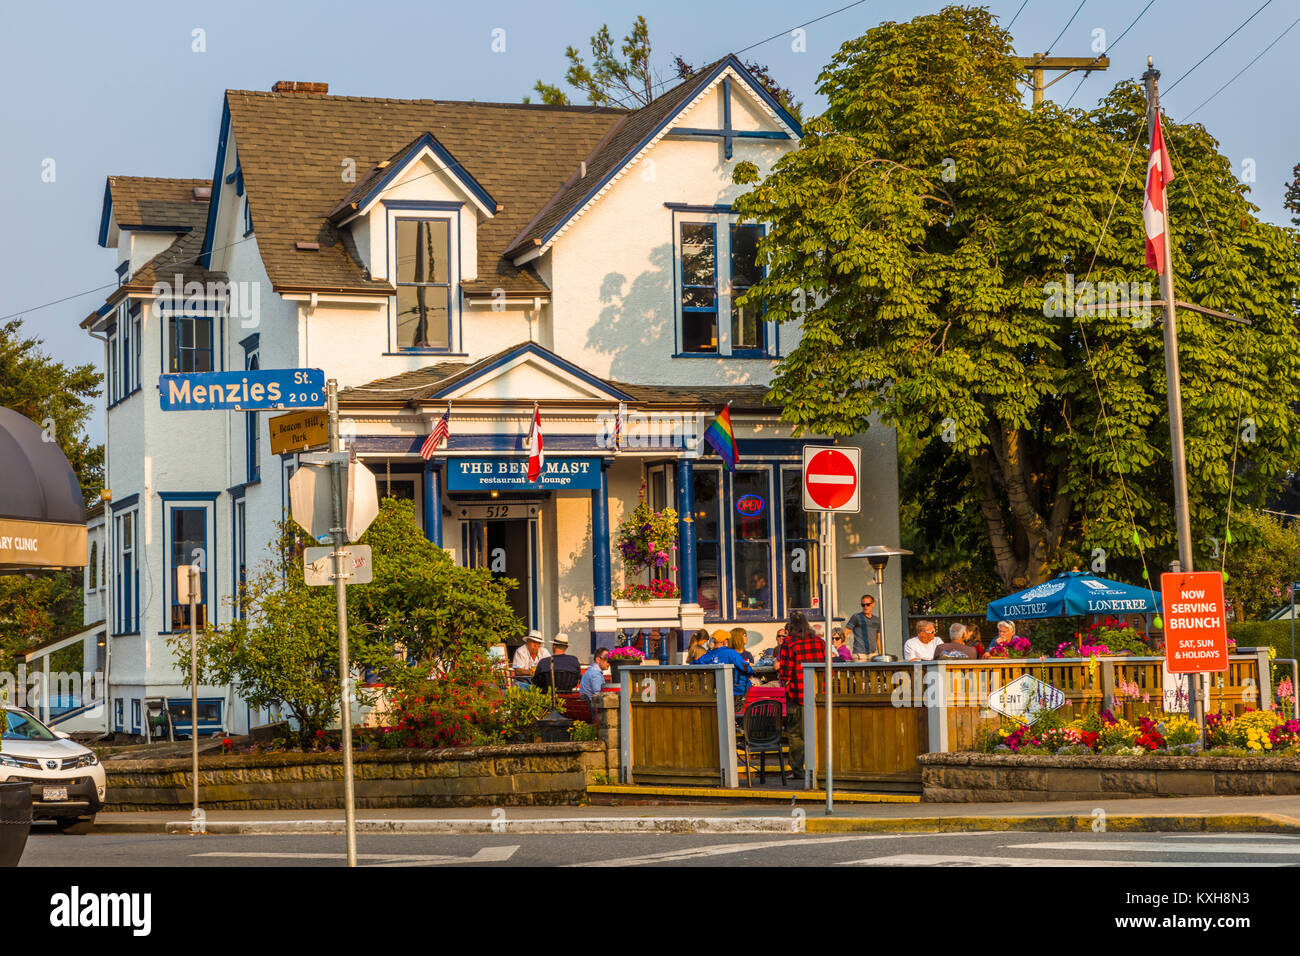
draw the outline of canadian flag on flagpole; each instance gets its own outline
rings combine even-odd
[[[1160,115],[1156,112],[1151,139],[1150,155],[1143,213],[1146,235],[1146,264],[1162,276],[1166,270],[1164,236],[1167,227],[1167,219],[1165,186],[1174,179],[1174,172],[1163,138]]]
[[[529,437],[529,451],[527,480],[531,483],[537,482],[541,474],[544,463],[544,444],[539,406],[535,402]]]

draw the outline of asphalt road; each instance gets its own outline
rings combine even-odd
[[[1192,868],[1230,866],[1267,867],[1300,865],[1300,837],[1274,834],[1036,833],[998,832],[905,835],[765,834],[501,834],[455,835],[361,834],[358,838],[359,864],[366,866],[839,866],[1160,867]],[[339,835],[100,835],[68,836],[34,830],[20,865],[27,867],[146,867],[157,866],[304,867],[338,866],[344,864],[344,841]]]

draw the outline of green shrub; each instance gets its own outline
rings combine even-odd
[[[576,721],[569,727],[569,735],[571,740],[576,741],[594,741],[598,739],[597,731],[594,725],[581,721]]]
[[[532,687],[525,688],[513,687],[505,692],[498,707],[496,716],[501,736],[509,740],[524,736],[530,736],[534,727],[552,709],[551,695],[546,691]]]

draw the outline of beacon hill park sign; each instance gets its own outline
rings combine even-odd
[[[56,442],[36,424],[11,409],[0,408],[0,532],[0,573],[85,566],[87,562],[87,539],[84,502],[76,475]]]

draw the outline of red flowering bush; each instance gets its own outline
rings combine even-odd
[[[1133,745],[1152,751],[1165,747],[1166,743],[1164,736],[1160,733],[1155,723],[1146,717],[1141,717],[1138,722],[1140,731]]]
[[[413,682],[398,689],[390,700],[394,722],[386,731],[384,743],[388,746],[425,749],[468,746],[485,741],[496,729],[495,705],[500,697],[491,662],[481,653],[469,652],[454,660],[440,676]]]

